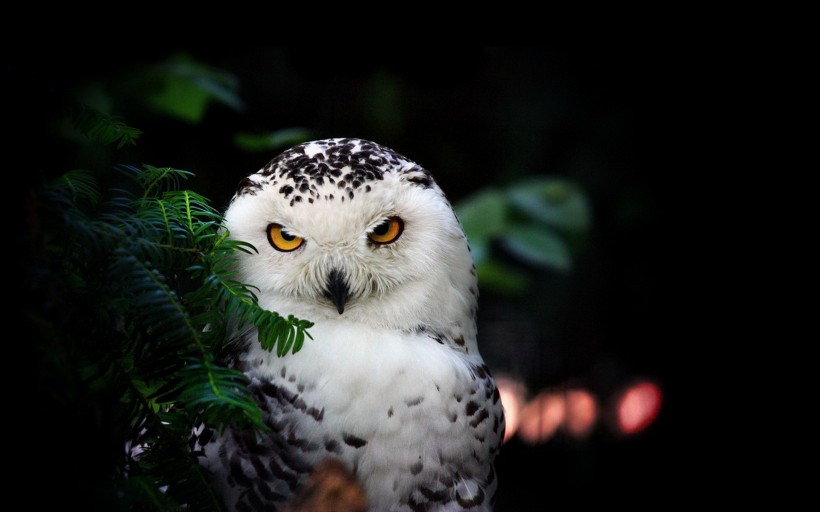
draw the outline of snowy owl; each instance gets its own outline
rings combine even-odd
[[[230,428],[221,434],[206,428],[198,432],[198,448],[229,510],[276,510],[304,484],[314,467],[326,459],[338,459],[362,485],[371,511],[491,511],[497,482],[493,464],[504,434],[504,417],[497,386],[478,350],[476,338],[477,284],[468,242],[452,208],[429,171],[384,146],[360,139],[329,139],[305,143],[285,151],[259,171],[242,180],[224,216],[231,237],[254,244],[259,253],[240,255],[238,279],[257,287],[261,307],[315,322],[301,351],[281,357],[261,348],[255,332],[247,334],[233,360],[246,375],[271,431],[263,434]]]

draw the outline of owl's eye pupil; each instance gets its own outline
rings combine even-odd
[[[385,221],[373,229],[373,233],[377,235],[382,236],[386,235],[389,229],[389,222]]]
[[[289,241],[293,241],[296,237],[293,235],[291,235],[282,231],[281,234],[281,236],[284,240]]]

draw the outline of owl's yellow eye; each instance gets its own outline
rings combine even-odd
[[[283,225],[272,223],[267,226],[267,237],[270,244],[277,250],[283,252],[290,252],[302,246],[304,242],[303,238],[291,235],[283,231]]]
[[[373,242],[381,245],[395,242],[401,235],[404,228],[404,224],[401,218],[397,217],[391,217],[386,220],[374,228],[368,235],[369,239]]]

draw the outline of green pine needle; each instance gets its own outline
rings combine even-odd
[[[145,443],[145,451],[137,458],[130,456],[122,460],[120,492],[154,510],[219,510],[218,502],[187,444],[193,428],[201,421],[218,430],[231,424],[266,430],[261,412],[241,372],[219,364],[219,357],[236,333],[257,329],[260,346],[281,356],[301,350],[312,323],[292,316],[285,318],[260,306],[253,286],[237,281],[234,261],[237,254],[257,251],[251,244],[230,239],[219,214],[204,196],[180,187],[193,174],[172,168],[119,166],[133,185],[102,192],[93,173],[80,170],[67,173],[41,190],[39,245],[46,248],[42,272],[51,281],[49,301],[61,314],[58,320],[45,319],[63,332],[61,344],[74,344],[69,352],[79,354],[79,362],[66,361],[67,368],[78,367],[78,378],[91,391],[118,399],[122,439]],[[113,135],[114,120],[86,110],[76,122],[90,134],[104,140],[130,143],[135,132],[122,129]]]
[[[87,137],[105,144],[115,144],[118,150],[128,145],[135,145],[138,138],[142,135],[142,131],[136,128],[128,126],[118,117],[104,113],[86,106],[80,106],[73,116],[74,127],[81,133]]]

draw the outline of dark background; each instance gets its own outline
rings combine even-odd
[[[478,343],[493,372],[523,379],[530,392],[579,386],[593,391],[603,406],[625,385],[643,377],[660,384],[665,396],[659,418],[645,431],[632,436],[620,436],[603,420],[585,440],[559,433],[543,444],[529,445],[515,438],[505,445],[498,460],[499,491],[496,511],[533,510],[589,504],[621,506],[675,503],[688,493],[676,472],[684,457],[683,405],[688,385],[677,371],[684,357],[692,319],[679,293],[689,276],[682,264],[687,239],[681,200],[691,189],[696,170],[683,168],[684,155],[698,138],[689,131],[695,103],[687,59],[662,45],[648,50],[611,44],[588,48],[456,48],[417,50],[342,48],[327,50],[252,48],[234,51],[183,49],[111,57],[73,51],[23,59],[7,58],[6,83],[20,100],[10,105],[11,117],[20,127],[23,179],[58,176],[85,158],[55,143],[52,149],[38,146],[55,128],[43,122],[64,106],[65,97],[91,83],[104,83],[119,94],[115,113],[144,132],[136,147],[100,158],[100,164],[141,163],[187,169],[197,176],[186,185],[224,208],[240,178],[261,168],[276,152],[245,152],[233,142],[237,132],[260,133],[296,127],[308,130],[312,137],[360,137],[384,144],[429,169],[454,204],[485,187],[502,186],[525,176],[546,175],[567,178],[582,186],[593,210],[592,226],[582,242],[574,246],[572,272],[562,273],[523,267],[532,283],[528,292],[512,296],[482,289]],[[145,110],[138,88],[125,79],[179,51],[234,76],[245,108],[237,110],[215,102],[196,125]]]

